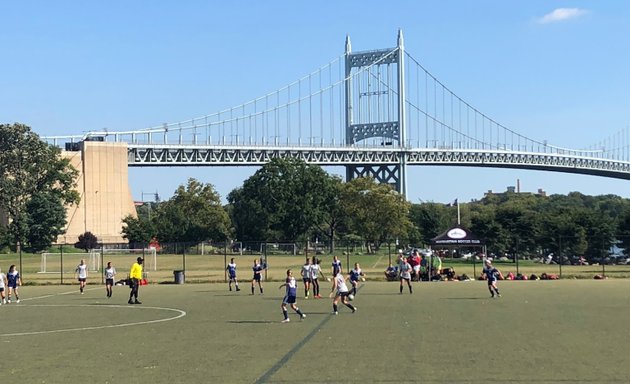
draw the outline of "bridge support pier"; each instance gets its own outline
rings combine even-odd
[[[401,173],[401,169],[400,165],[348,165],[346,168],[346,182],[350,181],[353,179],[363,177],[371,177],[379,183],[389,184],[395,190],[399,192],[401,191],[402,180]]]

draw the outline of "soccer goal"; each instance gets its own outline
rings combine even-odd
[[[40,273],[61,273],[61,266],[63,265],[64,272],[72,272],[83,258],[88,266],[88,271],[95,272],[99,270],[100,262],[100,254],[95,254],[94,252],[84,253],[45,253],[47,252],[41,254]]]
[[[144,268],[146,271],[150,270],[157,271],[157,257],[155,248],[148,248],[146,249],[95,249],[86,254],[84,253],[67,253],[63,254],[57,253],[42,253],[41,258],[40,273],[60,273],[62,262],[64,266],[64,271],[69,272],[74,270],[80,259],[85,259],[89,271],[94,272],[102,270],[101,259],[101,250],[102,254],[103,262],[112,261],[114,266],[125,267],[129,267],[138,256],[144,257]]]
[[[100,266],[101,251],[102,251],[103,263],[110,261],[115,265],[122,266],[127,264],[131,265],[131,262],[135,261],[137,257],[143,257],[144,259],[143,269],[146,271],[150,270],[155,271],[157,270],[157,254],[155,248],[147,248],[143,249],[97,249],[93,250]],[[120,259],[120,262],[116,261]]]

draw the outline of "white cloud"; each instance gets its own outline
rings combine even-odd
[[[545,24],[560,22],[580,17],[588,13],[588,11],[583,9],[575,8],[558,8],[538,19],[538,23]]]

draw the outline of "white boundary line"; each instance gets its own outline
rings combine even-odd
[[[178,309],[159,307],[146,307],[115,305],[105,305],[97,306],[88,304],[78,305],[36,305],[28,305],[20,306],[19,304],[15,306],[24,307],[80,307],[103,308],[123,308],[135,310],[152,309],[170,311],[178,313],[176,316],[163,319],[126,323],[110,325],[96,326],[65,329],[41,331],[24,332],[0,334],[0,338],[5,337],[15,336],[36,335],[54,333],[103,329],[125,327],[130,326],[151,324],[175,320],[180,318],[186,316],[186,312]]]
[[[60,304],[56,305],[50,304],[37,304],[21,305],[16,303],[11,305],[17,307],[79,307],[102,308],[123,308],[136,310],[149,309],[153,309],[169,311],[178,313],[178,315],[169,318],[136,322],[109,325],[86,327],[75,328],[54,330],[25,332],[0,334],[0,338],[14,336],[37,335],[44,334],[91,330],[126,327],[130,326],[143,325],[164,322],[178,319],[187,315],[186,311],[172,308],[160,307],[138,306],[112,305],[104,305],[96,306],[92,304]],[[43,299],[55,296],[62,295],[77,294],[76,290],[71,291],[22,299],[21,301]],[[87,288],[86,290],[93,290],[102,289],[101,287]]]

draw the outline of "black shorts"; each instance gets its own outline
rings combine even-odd
[[[113,279],[109,279],[109,278],[105,280],[106,285],[114,285],[114,281]]]
[[[254,275],[253,278],[254,281],[259,282],[261,281],[261,276],[259,273],[258,275]]]
[[[86,282],[87,279],[85,278],[78,278],[78,281],[81,282]]]

